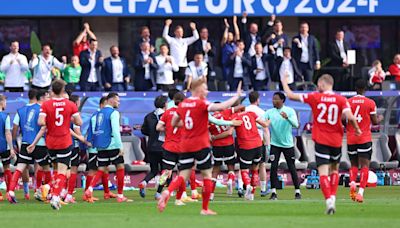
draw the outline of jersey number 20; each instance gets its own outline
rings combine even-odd
[[[336,125],[338,121],[339,111],[339,107],[335,104],[331,104],[328,106],[324,103],[319,103],[317,107],[318,110],[320,110],[320,112],[317,118],[317,122],[322,123],[327,123],[331,125]],[[328,116],[325,116],[326,112],[328,112],[327,115]]]

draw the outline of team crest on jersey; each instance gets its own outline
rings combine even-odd
[[[274,161],[275,159],[275,155],[270,155],[270,161]]]
[[[99,113],[97,117],[97,126],[101,126],[104,119],[104,114],[103,113]]]
[[[31,111],[29,112],[27,120],[25,124],[25,129],[31,131],[33,130],[32,126],[32,122],[34,118],[35,112],[35,110],[31,109],[33,110],[29,110]]]

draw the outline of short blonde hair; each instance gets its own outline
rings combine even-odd
[[[334,85],[334,81],[333,77],[329,74],[323,74],[318,80],[318,82],[323,81],[328,84],[330,85]]]
[[[381,65],[382,64],[380,60],[375,60],[374,62],[373,60],[372,66],[375,67],[380,64]]]
[[[204,77],[202,77],[196,80],[192,81],[190,88],[190,90],[194,90],[199,87],[206,83],[206,78]]]

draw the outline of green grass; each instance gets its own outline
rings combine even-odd
[[[192,203],[181,207],[173,206],[173,197],[165,212],[161,214],[156,210],[156,203],[153,199],[154,191],[148,190],[148,197],[144,199],[140,198],[137,191],[127,192],[127,196],[135,200],[133,203],[118,204],[115,200],[101,201],[91,204],[80,201],[76,204],[63,206],[60,211],[53,211],[48,204],[44,204],[33,200],[27,201],[23,200],[20,191],[18,195],[20,200],[17,205],[11,205],[6,201],[0,203],[0,215],[2,227],[50,227],[54,228],[69,227],[184,227],[268,227],[334,227],[338,228],[353,227],[399,227],[400,221],[400,187],[379,187],[366,190],[364,203],[358,204],[351,201],[348,196],[348,189],[340,187],[337,202],[337,213],[333,216],[324,215],[325,206],[320,190],[302,190],[303,199],[299,201],[293,200],[293,188],[287,188],[278,192],[280,200],[272,202],[265,198],[256,197],[255,201],[247,202],[234,196],[230,198],[224,194],[225,189],[219,189],[216,194],[215,201],[210,203],[210,208],[218,212],[219,216],[205,217],[199,215],[201,203]],[[80,199],[82,192],[78,191],[75,196]],[[95,196],[101,197],[102,193],[96,191]]]

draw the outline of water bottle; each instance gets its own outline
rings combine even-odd
[[[87,176],[83,175],[81,177],[81,186],[84,190],[86,187],[86,177]]]

